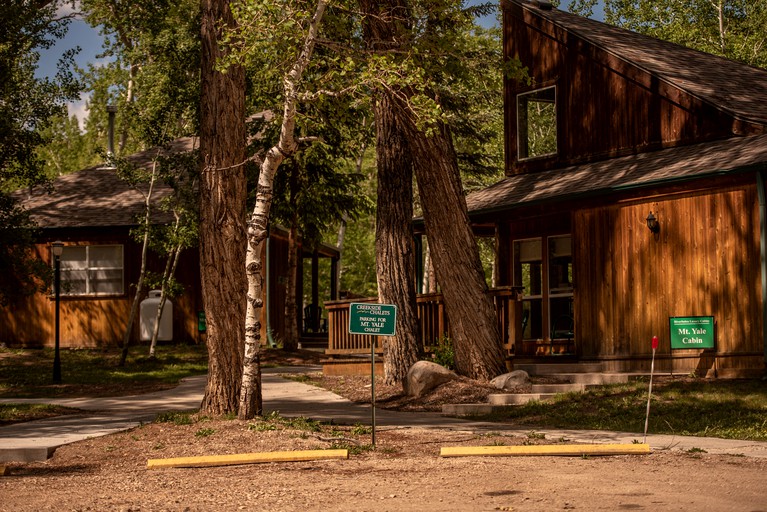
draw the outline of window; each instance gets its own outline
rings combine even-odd
[[[90,295],[94,296],[105,295],[120,295],[124,293],[123,265],[123,245],[92,245],[90,246],[65,246],[61,258],[61,269],[62,295]]]
[[[554,86],[517,95],[518,146],[518,156],[520,160],[557,154],[556,94],[556,90]]]
[[[551,237],[514,240],[513,245],[514,271],[513,276],[515,286],[523,287],[523,294],[521,326],[523,340],[543,342],[547,344],[546,353],[566,353],[572,348],[570,344],[574,337],[573,312],[573,261],[570,235],[549,236]]]

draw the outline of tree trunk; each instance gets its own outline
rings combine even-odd
[[[245,228],[246,182],[244,167],[245,154],[244,93],[245,89],[244,70],[238,66],[232,66],[224,74],[215,69],[216,59],[222,55],[218,45],[220,23],[232,26],[234,22],[227,0],[201,0],[202,25],[200,158],[201,162],[200,223],[200,259],[201,287],[206,317],[209,360],[207,384],[200,411],[213,416],[237,412],[243,364],[245,309],[245,260],[246,232]]]
[[[378,178],[376,231],[376,266],[379,298],[380,302],[397,305],[396,336],[384,338],[384,366],[385,382],[389,385],[402,384],[410,368],[418,359],[418,330],[415,288],[415,253],[412,226],[413,209],[412,162],[406,138],[393,113],[388,92],[379,95],[375,105],[375,117],[377,129],[377,156]]]
[[[488,294],[476,241],[471,229],[456,160],[449,132],[443,124],[433,135],[427,136],[417,127],[404,108],[399,111],[403,119],[409,119],[409,142],[413,150],[415,172],[424,214],[425,226],[436,276],[443,295],[447,315],[449,319],[455,354],[456,369],[458,373],[475,379],[488,380],[506,371],[500,331],[492,302]]]
[[[126,363],[134,322],[139,310],[139,306],[143,290],[147,264],[147,257],[149,241],[149,231],[151,219],[151,203],[156,177],[156,170],[157,162],[153,164],[148,192],[145,196],[144,229],[139,277],[136,285],[136,289],[123,339],[121,357],[118,366],[123,367]]]
[[[418,328],[415,295],[415,271],[414,242],[412,228],[413,202],[411,149],[408,145],[407,137],[393,107],[393,89],[382,89],[377,91],[374,109],[377,139],[377,157],[378,179],[376,237],[376,264],[379,301],[397,305],[396,336],[384,338],[384,366],[385,382],[390,385],[402,384],[409,369],[418,359]],[[399,46],[407,30],[408,12],[406,4],[400,0],[390,0],[384,3],[367,0],[359,0],[360,8],[364,16],[363,32],[366,43],[373,50],[387,51]]]
[[[297,215],[294,215],[291,224],[288,237],[288,247],[287,278],[285,286],[285,306],[284,315],[286,323],[285,336],[283,343],[283,349],[291,351],[298,349],[298,340],[299,336],[297,312],[297,299],[296,292],[298,265],[297,222]]]
[[[249,419],[262,412],[262,403],[260,359],[260,318],[263,301],[262,257],[268,228],[269,213],[272,201],[274,175],[285,157],[294,154],[298,147],[295,137],[295,128],[299,87],[300,81],[313,53],[321,21],[327,4],[327,0],[319,0],[300,55],[283,80],[284,100],[282,124],[278,143],[267,151],[260,168],[255,206],[248,222],[247,239],[246,271],[247,279],[247,306],[245,320],[245,346],[241,389],[238,415],[238,419]]]
[[[168,285],[175,274],[181,251],[183,246],[179,243],[172,251],[168,258],[162,280],[160,300],[158,306],[150,344],[149,357],[154,358],[162,318],[162,314],[167,298],[167,293]]]

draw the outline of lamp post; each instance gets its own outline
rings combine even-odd
[[[60,349],[60,259],[63,252],[64,244],[60,241],[52,242],[52,251],[54,259],[54,285],[55,307],[55,340],[54,355],[53,378],[53,383],[60,383],[62,379],[61,374]]]

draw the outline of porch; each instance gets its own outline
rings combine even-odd
[[[552,338],[528,338],[524,335],[531,332],[527,327],[529,312],[523,308],[523,296],[519,287],[506,286],[490,289],[488,292],[492,299],[507,356],[524,357],[563,355],[573,355],[575,351],[574,335],[572,328],[565,331],[551,329]],[[370,354],[371,343],[375,343],[375,354],[383,354],[383,337],[349,333],[349,312],[351,303],[367,302],[376,303],[378,298],[361,299],[327,301],[324,305],[327,312],[327,328],[328,344],[325,353],[330,357],[348,356],[358,354]],[[445,335],[450,337],[450,323],[445,310],[442,294],[419,294],[416,299],[418,322],[418,341],[426,349],[437,344],[438,340]]]

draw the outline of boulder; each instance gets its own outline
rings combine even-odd
[[[490,384],[495,387],[502,390],[511,390],[517,387],[530,384],[530,378],[528,372],[521,370],[517,370],[498,376],[491,380]]]
[[[419,397],[431,390],[449,381],[459,379],[457,374],[435,363],[427,361],[417,361],[409,370],[404,383],[404,391],[409,396]]]

